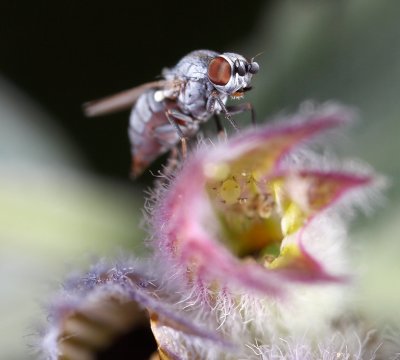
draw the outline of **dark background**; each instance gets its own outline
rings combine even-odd
[[[220,2],[152,1],[42,1],[2,1],[0,7],[0,40],[2,52],[0,58],[0,72],[29,95],[56,119],[94,172],[127,180],[130,160],[128,140],[126,133],[129,112],[89,120],[82,115],[81,104],[86,101],[106,95],[153,80],[165,66],[172,66],[185,54],[195,49],[207,48],[219,51],[240,51],[240,43],[252,32],[257,21],[257,15],[264,11],[271,1],[254,0],[247,3],[236,1]]]

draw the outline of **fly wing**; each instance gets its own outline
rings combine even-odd
[[[100,99],[87,102],[83,104],[83,111],[87,117],[94,117],[108,114],[128,109],[133,105],[141,94],[147,90],[155,88],[167,88],[173,86],[172,82],[167,80],[160,80],[143,84],[139,86]]]

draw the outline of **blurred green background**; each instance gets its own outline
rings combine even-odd
[[[393,0],[352,0],[342,1],[282,0],[244,4],[237,2],[207,4],[199,3],[196,10],[185,2],[137,4],[133,2],[54,3],[43,1],[31,3],[4,1],[1,6],[0,113],[0,302],[0,357],[6,359],[30,359],[34,321],[43,317],[40,305],[68,271],[76,270],[104,255],[112,258],[120,252],[141,252],[144,235],[139,228],[144,188],[151,183],[151,176],[145,176],[133,183],[128,180],[129,154],[126,135],[127,113],[94,120],[85,119],[80,112],[81,102],[154,79],[162,67],[172,65],[184,54],[196,48],[210,48],[221,51],[232,50],[250,57],[263,51],[257,59],[262,69],[254,79],[254,89],[247,97],[254,105],[259,119],[265,119],[283,110],[295,110],[303,100],[334,100],[359,108],[361,121],[350,130],[347,138],[337,140],[333,146],[340,156],[360,158],[392,181],[385,200],[369,217],[361,217],[353,227],[354,246],[351,250],[355,265],[364,271],[359,294],[359,306],[377,318],[400,320],[400,264],[400,207],[399,203],[400,147],[400,2]]]

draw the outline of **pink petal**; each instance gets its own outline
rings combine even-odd
[[[335,203],[340,199],[348,192],[357,188],[369,186],[373,183],[374,179],[372,175],[360,175],[337,171],[330,171],[306,170],[296,171],[286,171],[281,173],[280,177],[284,178],[285,183],[291,196],[292,201],[297,201],[301,208],[310,216],[322,211]]]
[[[155,247],[160,250],[162,256],[167,258],[180,269],[188,269],[187,281],[200,288],[216,281],[222,286],[233,284],[275,295],[282,293],[282,276],[279,274],[251,261],[243,261],[235,257],[218,238],[218,222],[206,191],[206,185],[210,178],[221,176],[220,171],[225,167],[229,170],[249,172],[256,171],[260,172],[266,177],[273,175],[284,156],[297,145],[325,131],[339,126],[349,121],[349,112],[341,107],[294,117],[296,122],[272,127],[265,126],[240,134],[226,144],[218,145],[211,149],[202,149],[190,157],[167,191],[166,195],[156,206],[153,223],[156,242]]]
[[[324,270],[323,259],[319,261],[309,254],[307,250],[307,245],[304,240],[303,234],[307,229],[309,223],[324,210],[331,206],[338,201],[346,194],[351,191],[360,188],[366,187],[372,184],[375,179],[370,175],[358,175],[347,173],[334,171],[326,172],[315,170],[288,171],[280,173],[279,177],[282,178],[291,202],[297,203],[298,207],[302,213],[299,217],[304,219],[304,223],[300,231],[296,236],[299,253],[294,256],[287,259],[284,267],[277,269],[279,273],[293,280],[304,281],[343,281],[346,277],[329,274]]]

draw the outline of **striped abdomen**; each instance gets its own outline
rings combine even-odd
[[[142,173],[155,159],[175,146],[180,140],[177,132],[175,128],[169,121],[166,115],[168,109],[177,109],[176,101],[165,100],[158,103],[154,98],[155,90],[151,90],[142,94],[138,99],[131,113],[129,127],[128,131],[131,144],[132,164],[132,175],[136,177]],[[178,121],[180,127],[185,136],[191,136],[197,131],[198,127],[197,123],[188,124]]]

